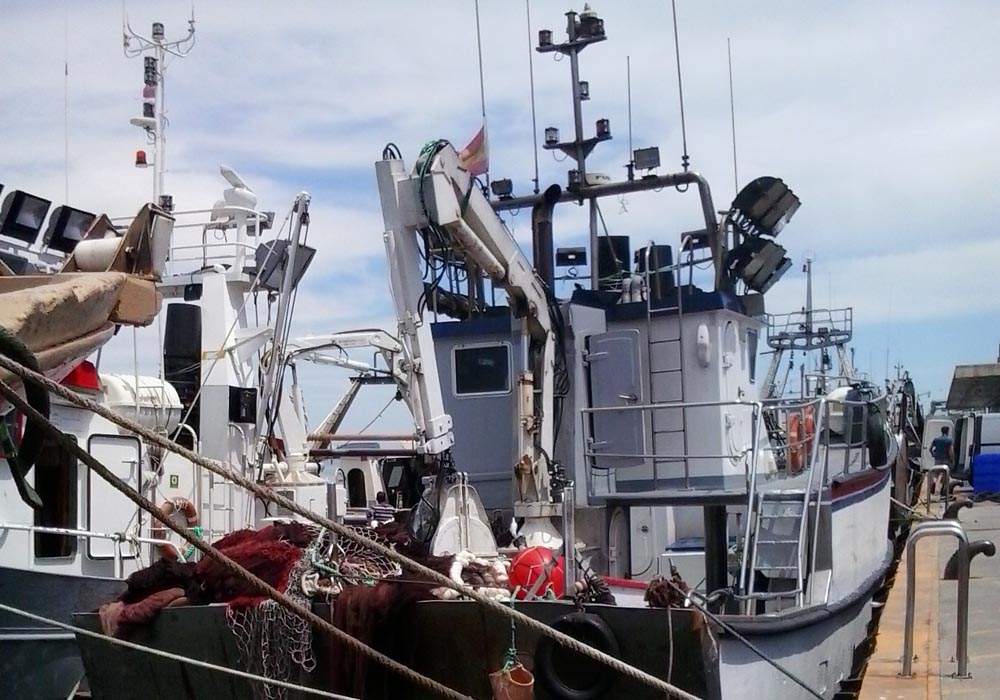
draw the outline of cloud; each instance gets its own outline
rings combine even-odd
[[[995,222],[991,205],[1000,157],[994,132],[1000,97],[991,86],[1000,67],[1000,48],[992,37],[1000,11],[992,2],[909,2],[907,10],[857,1],[818,6],[793,2],[738,5],[713,0],[678,4],[689,154],[694,166],[710,179],[718,209],[734,197],[725,37],[732,37],[740,182],[765,173],[781,176],[801,197],[804,205],[780,240],[798,262],[808,250],[816,256],[817,281],[832,276],[835,302],[854,304],[858,323],[882,323],[891,289],[893,317],[927,321],[952,316],[997,318]],[[263,1],[201,3],[197,9],[198,42],[190,57],[168,66],[168,188],[179,208],[208,208],[222,193],[217,164],[227,162],[251,182],[263,207],[282,215],[300,189],[313,194],[311,242],[319,251],[301,289],[297,319],[310,332],[357,324],[368,318],[391,321],[373,164],[387,140],[397,142],[409,164],[425,140],[444,136],[462,144],[481,122],[473,4],[465,0],[424,3],[296,3],[294,10]],[[61,200],[64,187],[63,125],[64,49],[69,59],[69,202],[86,209],[129,214],[150,196],[150,172],[133,168],[134,150],[145,146],[144,135],[127,122],[140,111],[141,62],[121,57],[120,7],[113,3],[60,3],[50,0],[2,8],[0,27],[0,182]],[[678,169],[682,147],[668,3],[596,3],[611,40],[588,48],[581,56],[581,77],[590,82],[592,99],[583,106],[586,135],[598,117],[610,118],[615,140],[596,149],[590,168],[621,177],[629,145],[659,145],[665,171]],[[513,177],[517,193],[529,192],[534,174],[527,34],[522,5],[480,1],[493,175]],[[610,233],[631,235],[634,248],[649,239],[677,244],[679,233],[701,225],[696,196],[668,191],[605,201],[602,210]],[[534,53],[537,127],[558,126],[565,138],[572,132],[567,63]],[[150,6],[129,2],[131,25],[144,32],[153,19],[165,22],[169,38],[184,34],[189,9],[184,3]],[[561,246],[587,240],[586,210],[568,205],[557,212],[555,236]],[[532,29],[549,28],[562,37],[566,0],[532,1]],[[803,284],[791,274],[770,293],[769,309],[798,308]],[[539,154],[540,181],[565,183],[567,163]],[[529,241],[528,211],[509,219],[519,242]],[[632,111],[629,115],[625,76],[626,56],[631,63]],[[70,27],[68,48],[61,45],[63,22]]]

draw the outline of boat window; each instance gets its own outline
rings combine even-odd
[[[349,507],[356,508],[363,508],[368,506],[368,500],[366,492],[365,475],[362,469],[356,468],[350,470],[347,475],[348,503]]]
[[[750,383],[755,383],[756,375],[756,368],[758,349],[758,331],[755,329],[747,329],[747,336],[748,373]]]
[[[454,387],[454,395],[461,396],[509,393],[511,388],[510,371],[510,346],[507,342],[498,344],[460,347],[453,349]]]
[[[68,450],[52,440],[45,440],[34,468],[35,488],[43,504],[43,509],[35,511],[34,526],[43,527],[74,529],[78,528],[78,464],[76,459]],[[35,558],[53,558],[74,556],[77,549],[77,538],[73,536],[36,532],[34,538]]]

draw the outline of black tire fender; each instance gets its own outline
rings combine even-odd
[[[872,467],[886,466],[888,458],[888,450],[885,426],[880,411],[872,405],[868,418],[866,426],[869,462]]]
[[[538,643],[534,656],[534,670],[536,678],[550,693],[561,700],[595,700],[604,696],[615,680],[616,672],[605,666],[568,649],[549,637],[543,637]],[[575,612],[559,618],[551,627],[616,658],[620,658],[620,646],[612,630],[603,619],[593,613]],[[585,674],[567,673],[567,669],[575,666],[586,670]],[[571,685],[567,680],[577,680]],[[583,680],[583,686],[578,682]]]

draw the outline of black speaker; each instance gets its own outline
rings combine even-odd
[[[174,303],[167,306],[163,353],[165,378],[177,391],[186,415],[190,411],[186,423],[197,432],[200,427],[200,412],[196,400],[200,384],[201,344],[201,309],[198,305],[179,303]],[[188,431],[178,431],[177,439],[190,448],[194,448]]]
[[[628,236],[603,236],[598,239],[597,269],[601,289],[616,285],[615,283],[621,279],[623,273],[630,273],[630,240]]]

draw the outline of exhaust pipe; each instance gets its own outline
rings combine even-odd
[[[554,207],[563,194],[560,185],[552,185],[546,189],[542,196],[542,200],[534,205],[532,212],[532,244],[533,262],[536,272],[550,290],[554,290],[554,258],[552,216]]]

